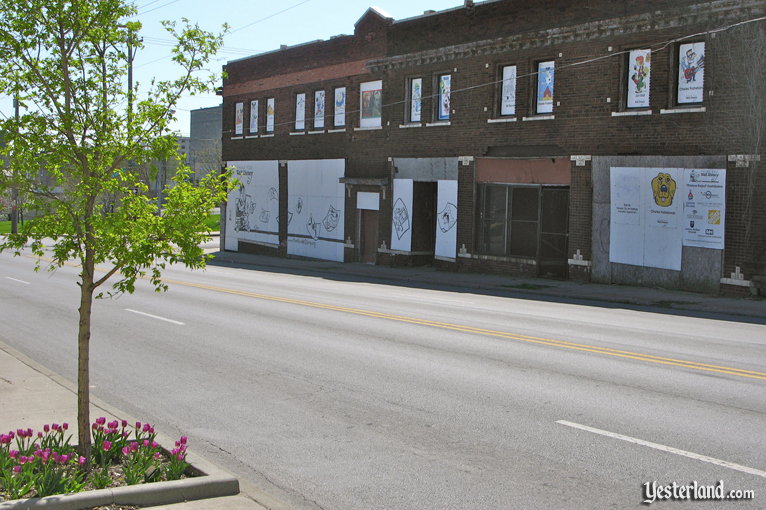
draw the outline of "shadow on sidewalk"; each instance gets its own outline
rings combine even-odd
[[[563,304],[570,304],[611,309],[624,309],[679,316],[766,325],[766,300],[759,298],[728,298],[673,290],[569,281],[514,277],[494,274],[439,271],[432,267],[396,267],[287,258],[218,251],[207,265],[282,274],[317,277],[333,281],[356,283],[368,283],[401,287],[473,294]]]

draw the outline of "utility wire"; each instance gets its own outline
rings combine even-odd
[[[707,35],[727,31],[748,24],[757,22],[766,21],[766,16],[743,21],[701,32],[686,35],[676,38],[667,40],[633,49],[650,49],[653,51],[661,51],[675,43]],[[561,64],[556,66],[557,71],[619,56],[629,54],[631,50],[623,50],[599,56],[591,57],[573,62]],[[451,90],[449,95],[458,94],[489,86],[495,86],[506,80],[500,79],[485,82],[475,85]],[[380,105],[381,109],[408,104],[411,101],[406,99]],[[528,78],[539,74],[536,70],[528,73],[515,76],[517,81],[523,78]],[[420,97],[423,100],[432,100],[439,97],[438,93]],[[274,127],[294,124],[294,119],[290,121],[275,123]],[[354,110],[346,110],[346,115],[360,113],[361,109]],[[227,129],[223,133],[231,133],[233,129]],[[314,117],[307,116],[306,121]]]

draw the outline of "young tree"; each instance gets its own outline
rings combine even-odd
[[[0,192],[13,188],[26,195],[27,208],[41,215],[0,242],[0,250],[11,250],[18,254],[27,246],[39,257],[46,251],[42,241],[50,242],[51,270],[73,259],[79,263],[78,396],[78,436],[80,452],[90,459],[89,374],[92,299],[102,296],[96,290],[114,276],[113,288],[118,292],[133,292],[136,280],[146,276],[158,291],[167,289],[160,277],[165,264],[181,263],[193,268],[204,267],[205,259],[200,244],[206,237],[203,220],[211,208],[225,200],[230,184],[229,177],[212,176],[195,185],[188,181],[189,170],[179,169],[175,184],[164,192],[163,215],[159,214],[136,170],[144,163],[177,157],[176,139],[167,132],[175,104],[182,94],[206,91],[218,80],[203,67],[222,44],[222,36],[208,33],[184,20],[182,25],[166,22],[164,26],[177,42],[172,51],[172,59],[182,70],[177,80],[155,82],[139,97],[139,87],[127,88],[126,79],[135,48],[141,49],[135,7],[124,0],[0,0],[0,93],[18,97],[23,112],[18,119],[6,119],[0,125],[6,144],[4,150],[9,167],[0,172]]]

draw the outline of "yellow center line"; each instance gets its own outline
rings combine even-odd
[[[761,380],[766,380],[766,373],[698,362],[664,357],[641,353],[547,338],[535,337],[476,327],[416,318],[342,306],[333,305],[316,302],[257,293],[177,280],[162,279],[167,283],[191,287],[271,301],[298,305],[321,309],[336,311],[369,317],[427,326],[474,334],[489,336],[594,353],[666,365],[677,366],[696,370],[720,373]]]
[[[489,329],[391,314],[361,309],[270,295],[172,279],[163,278],[163,282],[172,284],[259,299],[335,311],[368,317],[439,328],[468,333],[507,339],[580,351],[671,366],[676,366],[700,371],[713,372],[766,381],[766,373],[762,372],[659,356],[642,353],[548,338],[524,335]],[[67,265],[80,266],[77,264],[67,263]],[[96,268],[100,271],[107,270]]]

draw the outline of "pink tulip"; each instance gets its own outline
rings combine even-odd
[[[64,422],[62,425],[62,429],[66,431],[67,429],[68,431],[68,423]]]
[[[45,424],[43,428],[44,432],[47,433],[50,431],[50,426],[47,424]]]
[[[104,441],[102,445],[102,449],[105,451],[109,451],[111,449],[112,443],[109,441]]]

